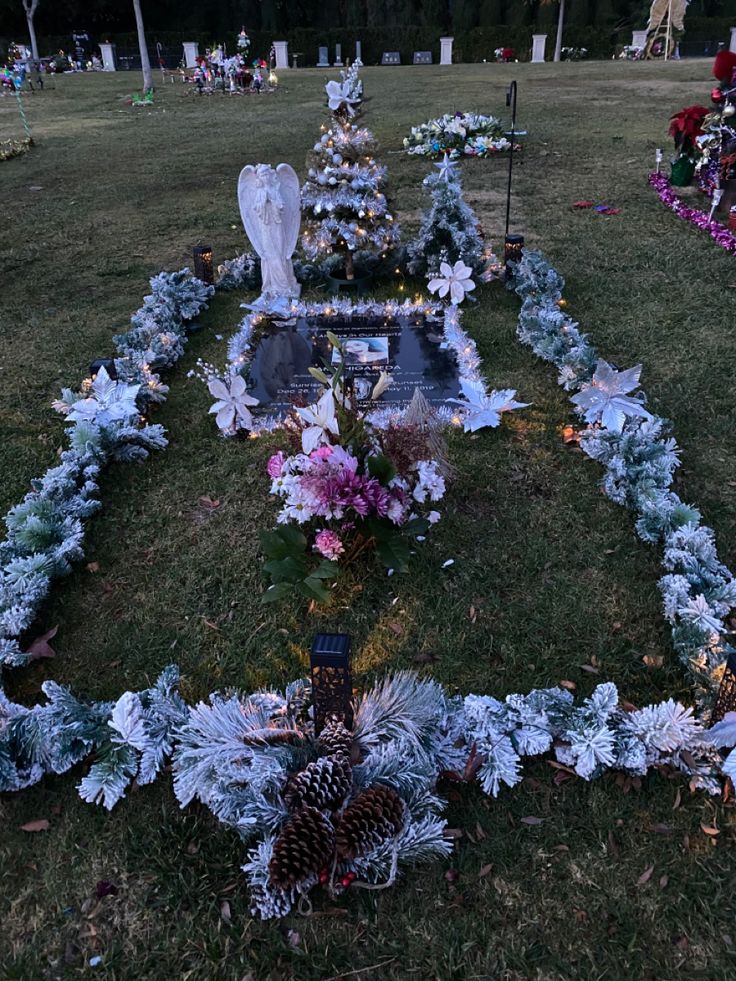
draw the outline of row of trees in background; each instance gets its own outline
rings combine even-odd
[[[431,28],[439,32],[465,32],[477,27],[553,25],[557,18],[558,0],[199,0],[195,3],[183,3],[179,0],[141,0],[147,28],[156,31],[208,32],[221,37],[245,25],[248,31],[277,31],[282,33],[301,28],[321,29],[406,26]],[[75,30],[86,30],[94,34],[129,32],[135,25],[132,3],[118,0],[66,0],[62,3],[40,0],[36,27],[43,35],[63,35]],[[643,27],[646,21],[650,0],[565,0],[565,23],[582,27],[615,28]],[[2,35],[19,37],[26,26],[25,8],[38,6],[39,0],[0,0],[0,21]],[[736,16],[736,0],[691,0],[689,14],[697,17]]]

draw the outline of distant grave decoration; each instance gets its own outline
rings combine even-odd
[[[464,156],[483,157],[511,149],[511,143],[507,137],[503,125],[496,117],[473,113],[454,112],[428,121],[412,129],[410,134],[402,143],[407,154],[434,157],[447,153],[452,161]]]
[[[713,65],[713,74],[719,83],[710,92],[711,106],[695,105],[687,106],[671,117],[669,132],[674,141],[675,155],[671,160],[671,177],[659,172],[663,153],[658,149],[656,156],[656,171],[648,177],[663,202],[679,216],[707,232],[719,244],[731,253],[736,252],[736,134],[733,121],[736,116],[736,53],[724,51],[718,54]],[[675,188],[687,186],[694,182],[711,201],[708,211],[691,206],[691,199],[681,199]]]
[[[382,65],[401,65],[401,59],[400,52],[396,51],[392,51],[390,52],[383,52],[381,62]]]

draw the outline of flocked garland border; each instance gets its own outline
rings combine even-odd
[[[736,255],[736,236],[718,221],[712,219],[708,213],[699,209],[688,207],[672,188],[670,180],[664,173],[650,173],[648,179],[649,183],[656,191],[661,201],[679,217],[709,234],[713,240],[732,255]]]
[[[708,713],[719,687],[728,655],[734,651],[724,621],[736,603],[736,581],[731,571],[717,558],[714,532],[702,523],[698,509],[683,502],[671,488],[680,450],[670,434],[670,422],[647,411],[646,418],[627,418],[619,433],[598,424],[582,429],[580,440],[581,450],[607,467],[601,488],[609,498],[634,510],[637,515],[636,531],[644,541],[662,543],[665,574],[658,583],[663,599],[665,617],[671,625],[673,645],[681,660],[693,672],[696,694],[703,710]],[[520,340],[530,346],[538,356],[558,366],[558,382],[568,391],[581,393],[591,389],[600,357],[577,323],[561,309],[564,280],[539,252],[526,252],[510,285],[523,300],[517,331]]]
[[[716,747],[734,745],[736,734],[726,722],[708,734],[690,710],[671,700],[630,712],[620,708],[616,686],[603,683],[579,705],[562,689],[535,690],[527,695],[510,695],[502,702],[488,696],[448,696],[438,683],[404,673],[382,679],[358,703],[353,735],[363,755],[354,770],[348,799],[355,799],[365,787],[385,782],[404,800],[405,816],[401,831],[361,857],[335,866],[324,883],[333,897],[357,879],[372,889],[393,884],[400,867],[446,856],[450,846],[444,835],[443,802],[433,791],[438,777],[448,771],[480,783],[484,791],[496,797],[502,785],[513,786],[521,780],[521,759],[554,750],[556,761],[587,781],[613,769],[638,777],[655,767],[674,767],[691,777],[691,785],[717,794],[720,774],[736,776],[736,751],[723,763]],[[212,695],[209,702],[189,708],[178,693],[178,670],[173,667],[166,670],[151,689],[125,693],[115,702],[82,703],[56,682],[43,685],[49,703],[28,708],[9,702],[0,689],[0,791],[18,790],[36,783],[47,773],[62,773],[93,753],[96,759],[78,787],[83,799],[112,808],[135,778],[140,785],[151,782],[173,755],[174,786],[182,807],[196,797],[208,806],[220,822],[237,830],[245,840],[257,839],[243,867],[251,887],[254,911],[265,918],[284,915],[318,883],[312,875],[290,890],[275,889],[269,879],[275,844],[290,818],[284,793],[294,758],[278,731],[300,725],[308,739],[310,722],[298,722],[304,709],[305,683],[295,682],[284,692]],[[528,253],[517,270],[515,289],[524,297],[519,332],[539,355],[557,363],[564,387],[586,390],[593,375],[596,353],[559,308],[563,280],[538,254]],[[620,434],[604,433],[616,449],[633,434],[630,422]],[[590,428],[582,435],[585,452],[587,434],[601,436],[601,429]],[[649,446],[663,449],[655,434]],[[621,480],[621,466],[608,468]],[[671,459],[672,445],[663,447]]]
[[[422,300],[353,302],[346,299],[334,298],[329,301],[316,303],[291,302],[288,309],[280,313],[280,319],[319,317],[339,317],[344,320],[373,316],[396,318],[417,316],[436,317],[441,313],[443,322],[443,340],[439,348],[452,351],[457,361],[460,381],[473,383],[486,399],[488,395],[481,369],[481,361],[475,342],[461,326],[462,313],[456,305],[447,306]],[[228,344],[229,374],[241,374],[254,355],[253,338],[254,332],[264,321],[263,313],[256,311],[246,315]],[[405,410],[393,408],[371,410],[366,417],[376,428],[385,428],[400,421]],[[283,425],[283,420],[276,416],[253,416],[257,426],[252,432],[256,434],[277,430]],[[462,419],[457,409],[443,405],[436,410],[439,422],[444,425],[461,425]]]
[[[136,417],[135,409],[145,414],[153,404],[164,402],[168,391],[157,372],[174,365],[183,354],[190,323],[205,307],[215,288],[198,280],[185,269],[172,273],[163,272],[150,280],[152,293],[144,298],[143,306],[132,316],[130,331],[112,338],[119,357],[114,359],[116,381],[97,386],[90,377],[83,381],[79,394],[65,389],[54,407],[67,414],[77,400],[84,399],[88,406],[101,399],[85,418],[67,428],[68,448],[60,454],[60,463],[32,482],[32,491],[6,515],[7,537],[0,545],[0,666],[22,666],[34,657],[31,652],[22,650],[21,638],[32,625],[54,579],[69,573],[73,562],[83,559],[84,522],[102,506],[97,498],[99,473],[111,461],[129,462],[145,459],[151,450],[167,446],[163,426],[146,424],[145,416]],[[103,390],[106,386],[109,397],[135,410],[113,419],[104,404]],[[132,403],[128,398],[138,387]]]

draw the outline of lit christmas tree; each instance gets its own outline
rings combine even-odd
[[[312,260],[323,260],[334,254],[342,255],[346,280],[355,279],[355,254],[384,255],[398,243],[399,229],[390,211],[383,189],[386,183],[386,168],[377,164],[374,157],[376,142],[370,131],[353,123],[352,99],[340,82],[330,82],[327,88],[330,107],[333,111],[333,123],[315,145],[309,163],[308,176],[302,190],[302,202],[305,218],[305,226],[302,240],[305,253]]]
[[[412,275],[437,275],[441,261],[453,265],[460,260],[472,269],[475,274],[480,275],[484,272],[488,261],[477,216],[464,199],[458,168],[445,157],[442,163],[435,165],[439,169],[426,177],[423,183],[431,194],[431,206],[424,214],[418,236],[408,247],[409,258],[408,269]]]

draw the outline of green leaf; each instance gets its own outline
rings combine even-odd
[[[340,340],[332,331],[327,331],[326,335],[329,341],[335,349],[336,348],[342,355],[342,345]]]
[[[264,569],[271,577],[274,582],[287,581],[294,583],[304,578],[307,573],[306,559],[302,556],[298,557],[290,555],[282,559],[272,559],[264,564]]]
[[[379,454],[368,458],[367,463],[368,470],[371,476],[379,480],[386,487],[391,479],[395,476],[396,472],[395,468],[390,460],[383,454]]]
[[[316,568],[309,573],[310,577],[320,579],[337,579],[339,567],[338,562],[325,559]]]
[[[402,532],[411,535],[421,535],[426,533],[430,527],[430,523],[426,518],[416,517],[405,523],[402,527]]]
[[[275,559],[281,559],[291,555],[296,555],[305,551],[307,543],[305,536],[297,529],[287,526],[282,526],[275,530],[262,530],[258,533],[262,550],[267,557]]]
[[[376,547],[376,552],[380,560],[387,568],[391,568],[398,572],[402,572],[406,571],[410,555],[409,544],[404,536],[398,533],[391,538],[387,538],[383,540],[377,540]]]
[[[324,603],[330,599],[330,591],[324,587],[320,581],[315,578],[309,577],[297,583],[297,588],[301,593],[307,597]]]
[[[264,592],[261,597],[261,603],[266,603],[277,602],[285,599],[294,593],[294,585],[286,582],[281,582],[276,584]]]

